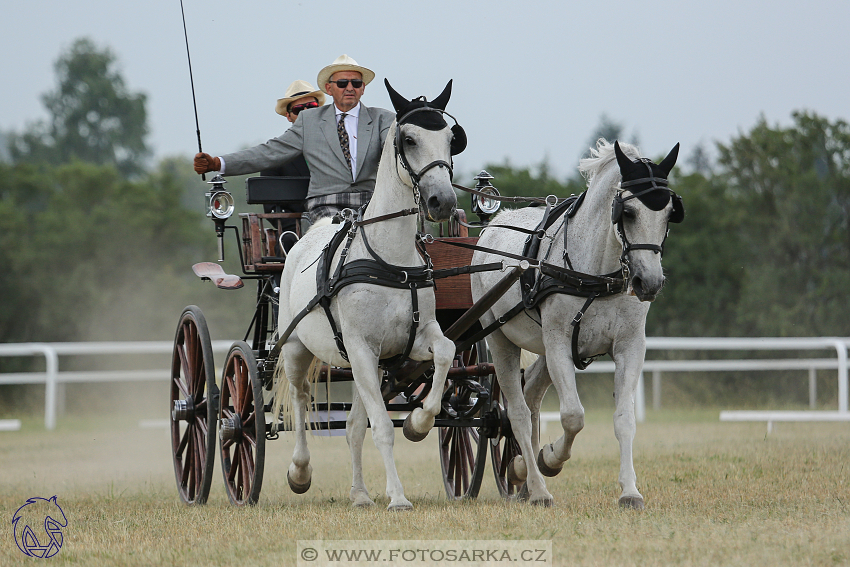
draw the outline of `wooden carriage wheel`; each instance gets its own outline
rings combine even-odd
[[[498,435],[490,440],[491,446],[491,462],[500,495],[504,498],[509,498],[515,496],[520,487],[514,484],[509,480],[507,472],[508,466],[514,457],[523,454],[513,434],[507,414],[507,401],[501,393],[498,381],[494,380],[491,396],[492,406],[500,422]]]
[[[239,506],[255,504],[258,500],[262,484],[266,437],[263,389],[253,351],[244,341],[238,341],[232,346],[227,356],[222,377],[220,409],[219,413],[220,425],[219,435],[222,470],[228,496],[232,504]]]
[[[479,492],[486,464],[487,441],[477,427],[440,427],[439,432],[440,459],[445,490],[449,499],[476,498]],[[460,407],[472,407],[479,395],[462,382],[449,380],[446,388],[452,391],[451,395]],[[467,366],[489,361],[485,341],[480,341],[469,351],[461,354],[459,363]],[[479,380],[480,384],[488,390],[494,381],[493,375]],[[487,402],[476,412],[475,417],[481,417],[491,405]]]
[[[215,382],[214,360],[208,328],[202,312],[197,306],[187,306],[182,314],[177,329],[174,342],[170,390],[172,455],[179,495],[182,501],[188,504],[205,504],[210,490],[214,460],[218,392]]]

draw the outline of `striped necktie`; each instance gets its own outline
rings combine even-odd
[[[345,121],[346,113],[342,113],[338,122],[337,131],[342,152],[348,166],[349,170],[351,170],[351,157],[349,139],[345,126]]]

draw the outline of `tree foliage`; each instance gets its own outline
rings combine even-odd
[[[129,92],[118,70],[115,55],[107,48],[99,50],[90,39],[80,38],[54,63],[58,84],[55,91],[44,94],[42,100],[50,115],[50,121],[34,123],[21,134],[12,134],[9,146],[13,162],[60,164],[75,160],[101,165],[113,165],[124,177],[142,172],[143,160],[150,154],[145,142],[147,133],[146,94]]]

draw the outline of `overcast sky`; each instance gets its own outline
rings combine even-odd
[[[793,109],[810,109],[831,119],[849,118],[850,2],[833,0],[755,2],[744,0],[607,2],[466,0],[320,2],[265,0],[184,0],[203,147],[212,154],[224,154],[278,135],[289,125],[273,108],[291,81],[300,78],[315,84],[318,71],[344,52],[378,74],[362,99],[367,106],[391,107],[382,79],[386,78],[408,99],[421,94],[433,99],[451,78],[455,83],[448,109],[467,130],[469,149],[456,159],[457,170],[467,173],[508,158],[513,165],[533,165],[547,157],[558,175],[571,175],[603,113],[623,125],[627,140],[636,135],[646,156],[658,157],[680,141],[685,159],[699,143],[711,148],[752,127],[762,114],[772,124],[790,124]],[[192,154],[198,149],[179,0],[128,2],[109,0],[5,0],[3,32],[0,36],[0,131],[21,130],[26,124],[47,117],[39,96],[56,87],[53,62],[76,38],[85,36],[114,51],[129,89],[148,94],[149,142],[157,157]]]

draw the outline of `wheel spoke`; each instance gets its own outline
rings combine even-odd
[[[225,377],[225,384],[223,390],[230,394],[232,401],[231,407],[234,409],[234,413],[238,413],[238,393],[235,387],[233,376],[228,373]],[[224,403],[224,393],[223,391],[222,399],[222,403]]]
[[[183,452],[186,447],[188,441],[189,433],[191,429],[188,426],[184,431],[177,449],[175,453],[175,458],[176,458],[182,461]]]
[[[195,416],[195,422],[203,437],[206,437],[208,434],[208,430],[206,416],[207,415],[197,414]]]
[[[190,383],[191,375],[187,355],[185,351],[185,344],[177,345],[177,350],[181,365],[183,377],[186,383],[187,389]],[[188,389],[187,392],[188,397]]]
[[[185,460],[181,459],[183,467],[181,477],[181,486],[188,487],[189,481],[189,476],[191,472],[194,456],[194,437],[191,433],[191,428],[187,428],[185,438],[187,439],[188,449],[185,455]]]
[[[233,484],[235,480],[239,467],[239,457],[238,455],[239,447],[237,444],[234,448],[233,454],[230,463],[230,467],[228,472],[227,479],[229,484]]]

